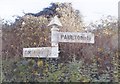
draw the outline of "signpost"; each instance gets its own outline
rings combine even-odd
[[[46,58],[58,58],[59,50],[59,48],[58,43],[61,42],[70,42],[74,43],[72,42],[77,43],[94,43],[94,34],[90,33],[86,33],[74,32],[59,32],[59,28],[57,27],[61,26],[62,26],[62,25],[59,20],[57,16],[55,16],[52,20],[48,25],[48,26],[52,26],[51,31],[51,47],[47,47],[33,48],[23,48],[23,57],[31,57]]]

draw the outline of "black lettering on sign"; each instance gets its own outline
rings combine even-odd
[[[78,40],[82,39],[81,38],[78,34],[77,39]]]
[[[81,37],[80,35],[80,39],[83,40],[84,40],[83,34]]]
[[[69,35],[62,34],[60,37],[61,39],[66,40],[74,40],[79,41],[80,40],[87,41],[91,41],[91,36],[83,34],[78,35],[76,34],[77,35],[67,34]]]
[[[61,35],[61,39],[68,39],[67,35]]]
[[[67,35],[64,35],[64,39],[67,39]]]
[[[61,39],[64,38],[64,35],[61,35]]]
[[[68,40],[74,40],[73,36],[72,35],[68,35]]]
[[[78,39],[76,35],[74,35],[74,38],[75,40]]]
[[[31,52],[30,50],[27,51],[29,55]]]
[[[74,40],[74,36],[71,35],[71,40]]]
[[[89,40],[90,42],[91,38],[90,36],[89,36],[87,36],[87,40]]]

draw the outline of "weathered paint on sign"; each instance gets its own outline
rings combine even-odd
[[[38,48],[23,48],[23,57],[46,57],[51,55],[51,47],[42,47]]]
[[[90,33],[85,33],[71,32],[61,32],[57,33],[59,34],[59,42],[69,42],[82,43],[94,43],[94,34]]]
[[[41,47],[39,48],[23,48],[23,57],[33,57],[44,58],[48,58],[46,57],[50,58],[54,58],[58,57],[58,51],[55,50],[58,50],[58,47]]]

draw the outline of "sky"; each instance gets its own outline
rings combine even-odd
[[[12,16],[20,15],[18,16],[22,16],[25,14],[22,12],[29,13],[36,13],[42,10],[43,8],[51,6],[50,5],[50,3],[57,2],[71,2],[73,6],[73,8],[79,10],[81,13],[83,17],[83,19],[85,22],[89,22],[99,20],[104,14],[104,16],[111,15],[117,17],[118,17],[118,4],[119,0],[56,0],[58,1],[54,0],[0,0],[0,17],[3,19],[11,21],[15,21],[14,20],[15,17]]]

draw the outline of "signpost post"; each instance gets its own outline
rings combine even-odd
[[[58,47],[59,49],[58,43],[58,39],[59,41],[58,36],[59,28],[57,27],[61,26],[62,26],[62,25],[59,20],[57,16],[55,16],[52,20],[48,25],[48,26],[52,26],[51,31],[51,46],[56,48],[52,50],[52,56],[56,55],[57,58],[59,53]]]

